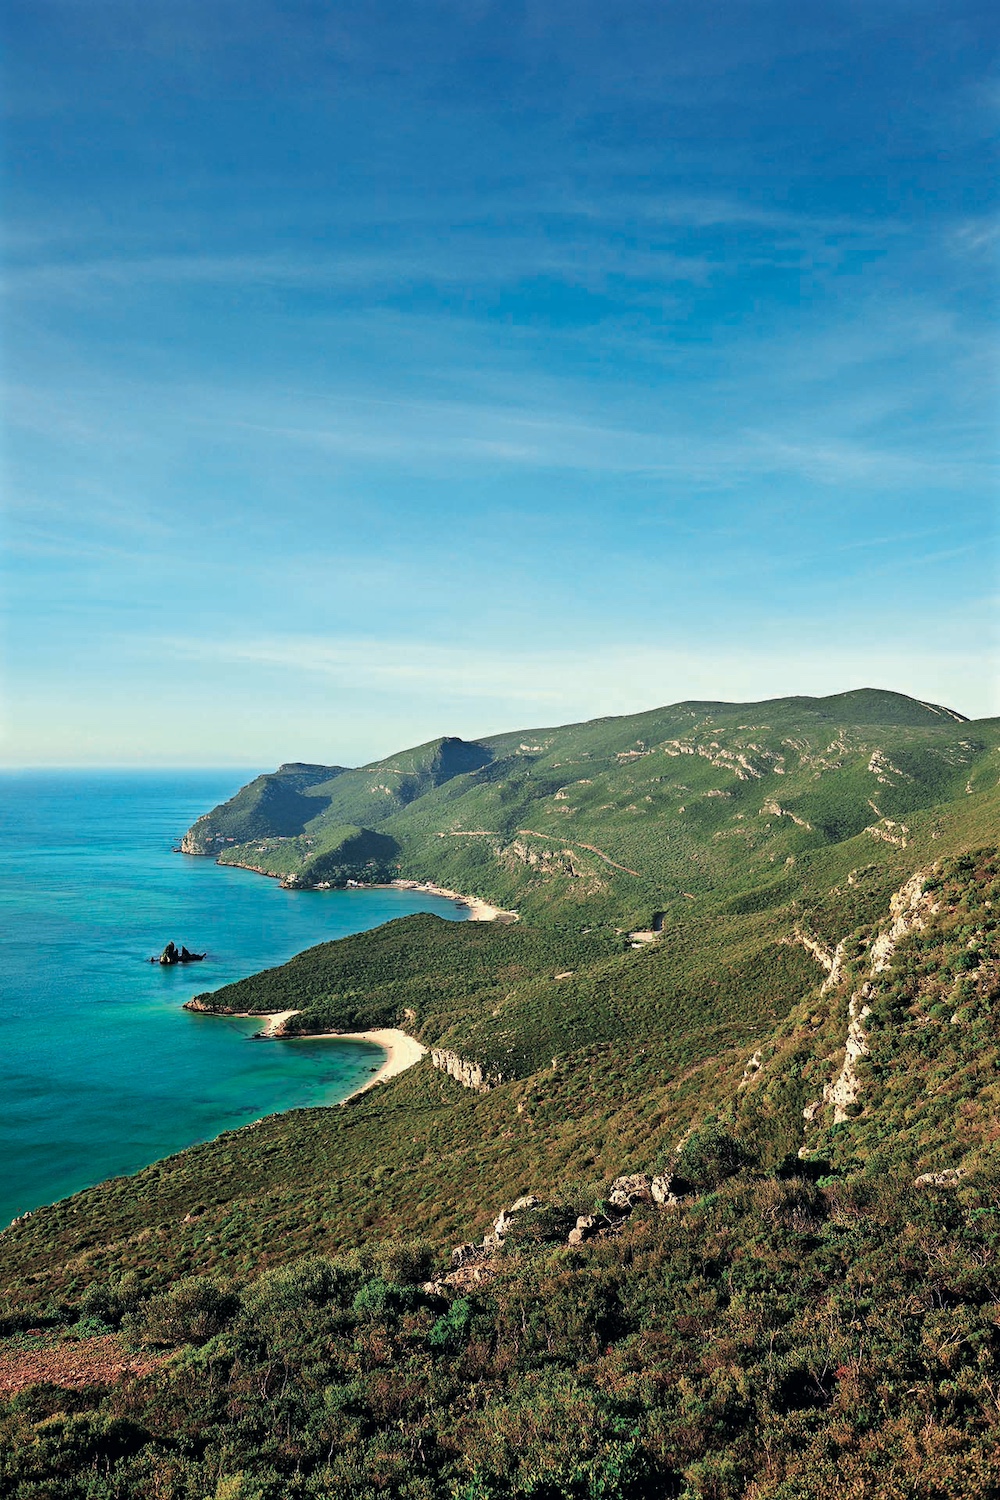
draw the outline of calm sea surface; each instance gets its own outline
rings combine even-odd
[[[0,779],[0,1228],[16,1215],[280,1109],[335,1102],[360,1085],[383,1057],[379,1048],[347,1042],[249,1042],[260,1023],[192,1015],[180,1008],[192,995],[286,960],[304,948],[422,910],[459,920],[467,914],[448,900],[399,891],[284,892],[275,881],[171,851],[196,816],[227,797],[253,774],[230,772],[5,773]],[[209,956],[198,965],[164,970],[145,961],[171,940]]]

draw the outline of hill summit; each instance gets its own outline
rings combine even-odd
[[[908,819],[974,780],[987,745],[969,732],[957,711],[885,691],[865,689],[824,698],[787,698],[752,704],[685,702],[635,715],[485,737],[473,743],[446,737],[356,769],[291,765],[257,779],[222,806],[200,818],[185,837],[183,848],[278,876],[292,885],[330,885],[348,880],[429,879],[509,905],[597,899],[639,925],[642,905],[668,903],[684,892],[697,896],[741,880],[759,889],[762,877],[818,849],[866,831],[872,840],[904,847],[911,831]]]

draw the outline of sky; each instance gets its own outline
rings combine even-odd
[[[695,698],[737,700],[884,686],[980,716],[1000,712],[997,666],[997,21],[993,6],[957,0],[535,0],[340,0],[6,0],[3,71],[3,763],[10,765],[274,765],[287,759],[354,764],[433,737],[553,724]]]

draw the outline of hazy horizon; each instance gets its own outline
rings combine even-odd
[[[352,763],[334,756],[310,762],[301,756],[280,756],[268,763],[252,763],[240,761],[190,762],[37,762],[18,765],[0,762],[0,774],[38,774],[63,772],[155,774],[159,772],[232,772],[234,776],[252,777],[275,769],[281,763],[343,764],[356,768],[425,742],[411,739],[405,743],[386,745]],[[505,726],[459,736],[470,741],[483,741],[512,732],[531,734],[543,733],[566,725],[536,723]],[[933,706],[949,708],[961,714],[963,710],[955,704],[938,702]],[[701,700],[726,704],[747,703],[751,700],[716,700]],[[641,712],[674,706],[669,704],[657,704],[636,711]],[[592,715],[576,722],[586,722],[614,716]],[[452,729],[444,728],[433,739],[453,734]],[[972,715],[964,715],[967,722],[978,722]],[[998,716],[982,715],[979,720]],[[823,696],[827,695],[789,695],[780,696]],[[844,688],[845,693],[856,689]],[[766,704],[767,699],[755,701]],[[928,703],[933,700],[915,700]],[[682,702],[697,700],[676,700]]]

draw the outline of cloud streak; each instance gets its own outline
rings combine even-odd
[[[686,698],[752,700],[797,693],[820,694],[866,685],[918,692],[972,713],[1000,712],[1000,696],[982,690],[990,675],[991,657],[986,643],[969,650],[930,650],[917,664],[902,644],[844,644],[837,647],[796,642],[792,631],[788,642],[747,647],[721,642],[693,649],[688,645],[639,641],[580,649],[512,650],[481,645],[451,646],[401,637],[384,639],[275,635],[241,639],[165,638],[149,646],[179,660],[319,677],[341,688],[392,697],[432,696],[444,706],[459,703],[496,705],[494,711],[594,716],[635,711]],[[949,693],[964,700],[950,704]]]

